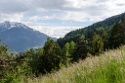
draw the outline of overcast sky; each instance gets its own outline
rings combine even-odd
[[[50,36],[60,38],[58,37],[63,37],[66,33],[72,30],[73,30],[87,26],[91,24],[105,19],[105,18],[125,12],[125,0],[0,0],[0,20],[1,22],[5,21],[20,22],[25,24],[30,27],[38,30]]]

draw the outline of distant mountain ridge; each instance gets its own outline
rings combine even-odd
[[[114,24],[115,23],[119,21],[123,18],[125,17],[125,13],[124,13],[114,16],[111,17],[99,22],[97,22],[87,27],[72,31],[66,34],[65,37],[61,38],[57,40],[58,44],[62,47],[64,46],[66,42],[69,42],[73,40],[74,41],[76,41],[76,38],[80,35],[84,34],[86,38],[90,38],[92,34],[96,31],[100,29],[104,29],[108,32],[109,32]]]
[[[34,30],[27,26],[21,23],[13,22],[6,21],[2,23],[0,23],[0,38],[4,44],[8,46],[11,50],[18,52],[22,52],[28,49],[35,47],[43,46],[46,41],[48,37],[47,35],[35,30]]]

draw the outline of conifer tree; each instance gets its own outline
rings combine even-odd
[[[48,73],[49,73],[53,70],[58,70],[60,68],[61,56],[61,49],[59,45],[51,39],[49,37],[47,41],[48,42],[46,42],[44,47],[43,48],[43,55],[39,57],[38,62],[39,68],[38,66],[38,71],[43,74]]]
[[[87,46],[87,40],[86,42],[85,38],[84,35],[80,36],[77,40],[74,50],[74,53],[73,51],[71,58],[72,56],[72,62],[76,61],[74,62],[76,62],[80,59],[85,59],[87,56],[88,51],[87,48],[88,44]]]
[[[100,35],[98,35],[95,33],[94,33],[92,38],[90,42],[91,43],[90,46],[90,51],[92,52],[89,52],[93,55],[97,55],[101,53],[104,49],[104,44],[102,39]]]
[[[125,44],[125,18],[120,21],[122,22],[119,22],[115,23],[115,24],[112,29],[111,32],[110,36],[109,41],[110,48],[116,48],[122,45],[123,44]]]
[[[73,51],[75,47],[75,43],[72,41],[69,43],[67,42],[64,47],[62,51],[64,52],[62,52],[63,54],[63,64],[67,66],[70,62],[71,60],[71,58],[70,58]]]

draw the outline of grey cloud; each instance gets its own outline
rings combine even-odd
[[[86,10],[86,7],[78,8],[69,7],[65,7],[66,4],[67,6],[70,2],[66,0],[52,0],[54,1],[50,0],[22,0],[24,1],[20,0],[2,0],[4,1],[0,1],[0,13],[14,13],[25,12],[30,10],[34,10],[35,11],[37,9],[41,9],[39,8],[44,9],[50,11],[50,10],[54,10],[69,11],[77,11],[90,10],[91,12],[91,8],[89,9],[89,6]],[[95,7],[98,8],[95,6],[93,7],[92,8],[93,10]]]
[[[1,0],[0,3],[0,12],[3,13],[14,13],[18,12],[16,13],[21,12],[25,12],[30,10],[34,10],[42,8],[43,9],[49,10],[53,9],[60,10],[64,9],[64,5],[68,4],[66,0],[52,0],[54,1],[50,0]]]
[[[64,0],[57,0],[51,1],[53,0],[39,0],[35,1],[37,0],[32,0],[32,5],[33,3],[36,7],[40,7],[46,9],[62,9],[63,7],[66,3],[66,1]]]
[[[0,12],[3,13],[9,13],[22,12],[29,10],[29,8],[28,4],[26,4],[25,0],[24,1],[24,2],[20,0],[4,0],[0,1]]]
[[[97,3],[103,3],[108,1],[110,0],[96,0]]]
[[[118,6],[125,6],[125,4],[115,4]]]

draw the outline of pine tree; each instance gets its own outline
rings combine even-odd
[[[53,70],[58,70],[60,68],[61,58],[61,49],[59,45],[51,39],[49,37],[47,41],[48,42],[46,42],[44,47],[43,48],[43,55],[39,57],[38,62],[39,68],[38,66],[38,71],[43,74],[48,73],[49,73]]]
[[[75,43],[76,42],[72,41],[69,43],[69,46],[70,50],[69,48],[70,57],[75,47]]]
[[[74,62],[76,62],[80,59],[85,59],[87,56],[88,51],[87,48],[88,44],[87,46],[87,40],[86,42],[85,38],[84,35],[80,36],[77,40],[74,50],[74,53],[73,51],[71,58],[72,56],[72,62],[76,61]]]
[[[109,45],[108,47],[108,38],[109,38],[108,34],[105,29],[101,28],[103,29],[101,29],[98,31],[98,35],[100,35],[100,38],[101,36],[104,44],[104,50],[108,49]]]
[[[104,49],[104,44],[102,39],[100,35],[98,35],[95,33],[94,33],[92,38],[90,42],[91,43],[90,46],[90,51],[92,52],[89,52],[93,55],[97,55],[101,53]]]
[[[72,41],[69,43],[67,42],[64,47],[62,51],[63,51],[63,63],[67,66],[71,61],[71,57],[70,59],[72,52],[73,52],[75,47],[75,43]]]
[[[70,55],[69,51],[70,47],[69,49],[69,43],[67,42],[64,46],[64,48],[62,50],[63,62],[62,63],[67,66],[68,62],[68,58]]]
[[[115,24],[112,29],[111,32],[110,36],[109,41],[110,48],[116,48],[122,45],[123,44],[125,44],[125,18],[120,21],[122,22],[119,22],[115,23]]]

